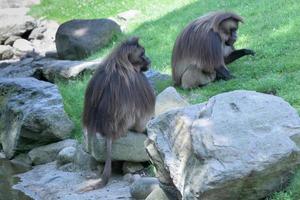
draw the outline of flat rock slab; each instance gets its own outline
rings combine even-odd
[[[93,199],[110,200],[114,200],[121,199],[123,200],[132,199],[130,193],[129,183],[122,180],[122,177],[112,177],[110,181],[106,187],[101,189],[80,194],[76,192],[82,185],[86,180],[85,176],[80,172],[66,172],[58,170],[56,167],[55,161],[47,164],[34,167],[34,169],[23,174],[18,175],[22,181],[13,187],[15,189],[20,190],[29,196],[36,200],[55,200],[59,199],[68,200],[89,200]]]
[[[0,77],[7,77],[11,78],[24,77],[34,77],[40,79],[46,80],[54,83],[56,79],[69,79],[74,78],[83,73],[87,71],[91,72],[95,70],[101,61],[89,61],[91,62],[81,61],[58,60],[50,58],[27,58],[17,62],[8,62],[5,66],[5,62],[2,63],[3,67],[0,72]]]

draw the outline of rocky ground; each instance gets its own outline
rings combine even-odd
[[[22,179],[20,183],[14,186],[14,188],[22,191],[31,197],[36,200],[55,200],[59,199],[68,200],[76,200],[99,199],[104,200],[131,199],[130,188],[130,184],[128,181],[124,180],[122,176],[114,176],[106,187],[101,189],[89,192],[83,193],[78,193],[77,190],[82,187],[85,182],[87,181],[86,176],[89,175],[82,172],[67,172],[57,169],[55,162],[37,166],[32,170],[18,176]]]

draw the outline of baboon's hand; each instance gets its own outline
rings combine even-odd
[[[250,55],[255,56],[255,52],[253,50],[249,49],[244,49],[245,56],[246,55]]]

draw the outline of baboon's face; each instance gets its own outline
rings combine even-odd
[[[220,35],[222,39],[225,43],[226,45],[231,46],[236,42],[237,38],[238,21],[237,21],[233,19],[228,19],[226,20],[220,24]]]
[[[129,60],[134,67],[136,69],[140,71],[147,71],[149,69],[151,61],[150,60],[145,54],[145,50],[142,46],[138,45],[137,46],[134,50],[129,56]]]

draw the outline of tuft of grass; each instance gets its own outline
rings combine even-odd
[[[91,77],[91,75],[90,74],[86,74],[82,77],[78,78],[74,80],[62,81],[57,81],[57,84],[59,88],[61,94],[63,98],[64,108],[66,112],[75,125],[75,128],[72,133],[72,137],[80,141],[82,140],[82,135],[81,116],[83,111],[84,93],[86,87],[88,82]]]

